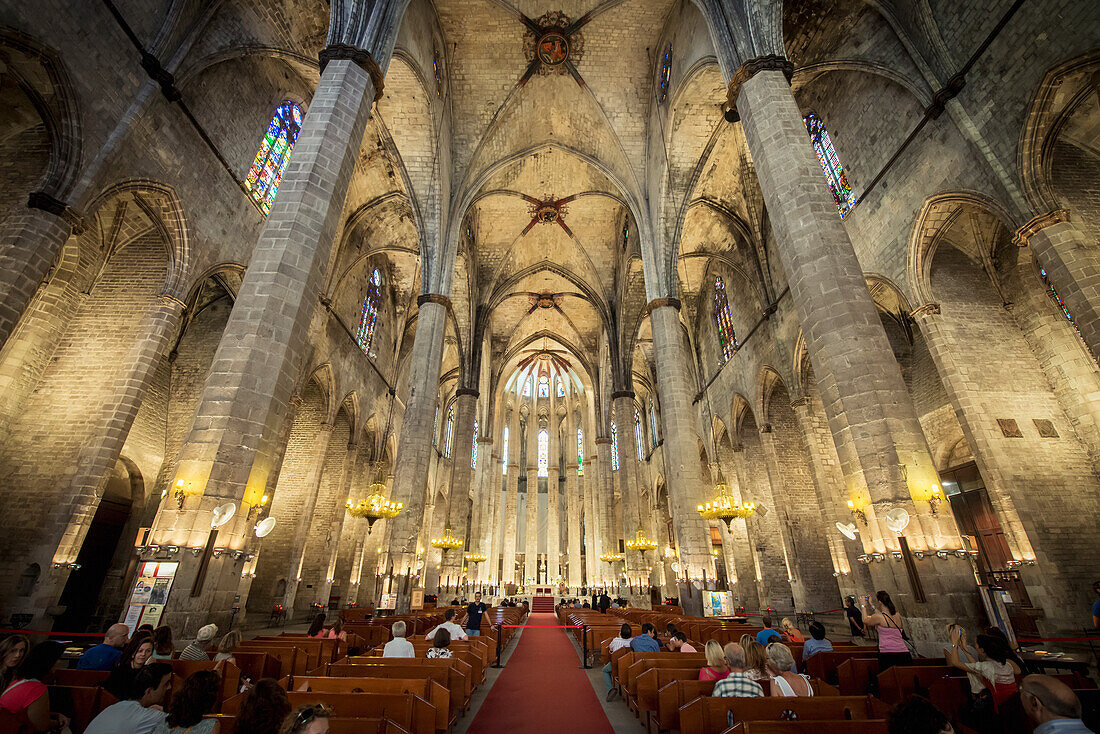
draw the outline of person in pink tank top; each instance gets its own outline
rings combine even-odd
[[[912,655],[904,636],[904,627],[902,617],[898,613],[888,593],[881,589],[876,595],[876,604],[872,605],[869,596],[864,596],[861,605],[865,626],[877,628],[879,640],[879,651],[878,655],[880,672],[896,665],[912,664]]]

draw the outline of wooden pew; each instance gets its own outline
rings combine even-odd
[[[102,683],[110,675],[109,671],[99,671],[55,668],[50,674],[46,682],[56,684],[60,686],[85,687],[95,687]]]
[[[445,732],[453,722],[451,716],[450,691],[444,684],[430,678],[348,677],[331,677],[299,676],[294,679],[294,690],[301,692],[330,693],[351,693],[355,692],[376,693],[412,693],[432,704],[436,711],[436,730]],[[280,682],[285,686],[289,679]]]
[[[329,665],[324,673],[329,676],[352,677],[433,677],[437,675],[446,675],[446,681],[440,680],[450,691],[451,700],[459,711],[466,711],[473,691],[472,670],[465,662],[455,659],[430,659],[372,658],[360,657]]]
[[[680,734],[716,734],[729,728],[728,717],[732,711],[734,725],[740,722],[783,721],[792,712],[800,720],[822,721],[883,719],[890,708],[878,700],[868,696],[857,697],[819,696],[802,698],[794,697],[765,698],[701,697],[687,703],[680,708]]]
[[[648,731],[655,732],[675,730],[680,728],[679,711],[682,706],[698,697],[711,695],[715,682],[711,681],[687,680],[675,680],[664,685],[658,691],[655,711],[648,717],[646,723]]]
[[[218,699],[218,712],[223,702],[237,695],[240,688],[240,670],[229,661],[220,663],[220,670],[222,684]],[[219,664],[212,661],[195,661],[174,659],[168,662],[171,666],[175,677],[173,685],[174,689],[178,690],[187,677],[196,672],[214,670],[215,666]]]
[[[879,670],[878,658],[849,658],[840,663],[836,670],[837,683],[842,695],[848,696],[853,695],[875,694],[873,682],[877,686],[877,677]]]
[[[300,652],[296,646],[283,644],[261,645],[254,645],[250,641],[246,641],[235,651],[234,655],[245,653],[260,653],[265,654],[275,662],[266,665],[272,665],[272,669],[279,671],[271,677],[280,678],[286,675],[306,674],[306,668],[307,659],[305,654]]]
[[[631,663],[625,666],[621,679],[621,685],[624,697],[634,710],[633,703],[637,695],[636,678],[647,670],[658,668],[681,668],[696,667],[696,676],[700,667],[706,664],[704,655],[689,653],[654,653],[652,654],[642,654],[633,659]]]
[[[278,679],[283,677],[282,664],[280,659],[265,652],[251,651],[240,649],[232,653],[242,676],[254,682],[263,678],[271,678]]]
[[[913,693],[923,689],[928,689],[931,684],[946,677],[956,675],[956,668],[940,665],[916,665],[912,666],[894,666],[885,671],[878,674],[879,698],[888,703],[893,704],[899,703]],[[964,676],[962,672],[958,670],[957,675]]]
[[[648,731],[653,731],[658,704],[658,697],[659,691],[670,683],[679,681],[698,682],[698,668],[651,668],[638,675],[636,682],[636,695],[634,703],[635,709]]]
[[[723,732],[723,734],[888,734],[887,724],[885,720],[843,721],[763,721],[741,722]]]
[[[329,662],[322,659],[320,646],[312,643],[320,641],[307,640],[288,640],[249,640],[242,642],[238,649],[245,651],[256,651],[274,654],[284,651],[293,650],[297,651],[293,659],[291,674],[303,674],[307,671]],[[284,665],[284,675],[287,674]]]
[[[82,732],[96,715],[105,708],[118,700],[112,694],[98,686],[87,687],[54,684],[48,686],[51,711],[67,715],[71,721],[70,729],[74,732]],[[97,672],[95,671],[78,671],[82,672]]]
[[[485,671],[488,666],[480,648],[481,643],[474,643],[473,647],[464,641],[451,642],[451,648],[454,659],[462,660],[471,667],[472,681],[475,685],[485,682]],[[432,643],[421,640],[417,641],[412,641],[416,659],[426,659],[427,651],[432,648]],[[382,651],[376,648],[368,657],[382,659]]]
[[[341,639],[312,638],[303,633],[283,633],[277,636],[262,636],[254,638],[248,642],[287,642],[292,643],[309,652],[312,656],[315,652],[317,665],[335,661],[345,655],[346,647]]]
[[[412,734],[434,734],[437,717],[435,707],[415,694],[405,693],[397,694],[375,693],[310,693],[291,691],[287,694],[294,709],[302,705],[322,703],[330,707],[336,717],[361,719],[368,718],[379,719],[385,716]],[[368,731],[362,728],[358,731]]]
[[[667,652],[647,653],[639,653],[629,650],[624,652],[616,651],[616,655],[620,656],[615,661],[613,677],[620,686],[627,684],[627,673],[630,667],[637,661],[643,658],[656,661],[666,661],[680,663],[676,665],[668,665],[664,667],[683,667],[698,664],[701,668],[705,663],[705,656],[701,653],[671,653]],[[641,672],[642,668],[637,668],[635,672]]]

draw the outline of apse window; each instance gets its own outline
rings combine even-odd
[[[360,320],[356,335],[356,341],[363,352],[373,359],[375,355],[372,349],[373,339],[376,333],[381,297],[381,286],[382,280],[380,270],[374,269],[368,281],[367,291],[362,303]]]
[[[825,125],[815,114],[811,113],[805,117],[805,123],[811,138],[812,144],[842,218],[849,212],[856,202],[856,197],[849,184],[843,167],[840,162]]]
[[[714,316],[719,343],[723,358],[723,364],[733,356],[738,346],[735,332],[732,322],[731,313],[724,281],[720,276],[715,276],[714,302]]]
[[[548,477],[548,459],[549,455],[548,440],[548,433],[546,429],[541,429],[538,434],[537,445],[538,477]]]
[[[444,453],[445,458],[451,459],[453,443],[454,415],[454,406],[453,402],[448,411],[446,419]]]
[[[298,105],[288,100],[279,105],[276,109],[245,180],[245,187],[250,193],[256,205],[265,215],[269,214],[282,178],[301,128],[302,114]]]
[[[644,460],[645,456],[643,432],[639,411],[635,408],[634,415],[635,438],[637,458],[641,461]]]
[[[538,397],[543,398],[549,397],[549,382],[548,377],[544,374],[542,374],[539,379],[538,393]]]
[[[667,101],[670,82],[672,55],[673,48],[671,42],[663,53],[658,83],[659,83],[659,99],[662,104]]]
[[[478,433],[479,427],[478,422],[475,418],[473,426],[473,438],[471,458],[471,469],[477,469],[478,449]]]
[[[583,444],[583,429],[577,429],[577,448],[578,470],[577,472],[578,476],[583,476],[584,451]]]
[[[508,461],[509,439],[509,430],[507,426],[503,428],[502,443],[502,475],[506,476],[508,471]]]
[[[617,426],[613,421],[610,425],[612,447],[611,456],[611,465],[613,471],[618,471],[620,466],[618,441]]]

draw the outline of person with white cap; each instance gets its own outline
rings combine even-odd
[[[190,644],[180,653],[180,660],[211,660],[206,650],[217,634],[218,629],[215,624],[207,624],[199,629],[196,635],[196,640]]]

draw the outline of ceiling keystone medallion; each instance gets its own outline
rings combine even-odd
[[[550,11],[533,22],[539,30],[529,26],[524,38],[524,51],[528,64],[538,60],[538,73],[543,75],[570,73],[567,62],[577,63],[583,51],[583,37],[575,30],[571,29],[572,20],[561,11]]]

